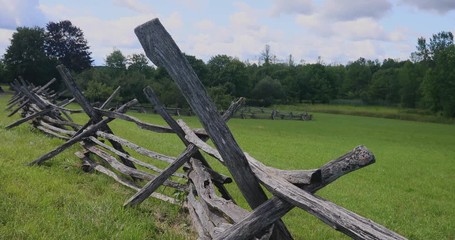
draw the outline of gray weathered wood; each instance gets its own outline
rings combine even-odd
[[[243,153],[226,125],[218,113],[215,106],[208,96],[201,82],[182,53],[169,34],[161,24],[157,18],[135,28],[135,32],[147,56],[158,66],[165,67],[178,86],[193,110],[198,116],[210,137],[222,155],[228,168],[242,193],[251,207],[255,208],[268,199],[253,174]]]
[[[314,183],[323,181],[321,179],[321,170],[317,169],[309,170],[283,170],[265,166],[270,173],[281,176],[289,182],[295,185],[299,186],[303,186]]]
[[[100,165],[94,161],[93,161],[84,154],[80,152],[76,152],[75,155],[80,158],[83,162],[83,164],[89,165],[91,168],[112,178],[116,181],[125,186],[137,191],[138,190],[140,189],[135,183],[128,180],[120,176],[112,171],[101,165]],[[175,199],[160,193],[155,193],[151,196],[160,200],[168,202],[172,204],[179,205],[180,203],[179,201]]]
[[[135,123],[138,127],[147,130],[159,133],[174,133],[174,131],[170,128],[165,126],[161,126],[143,122],[136,118],[128,115],[116,112],[109,111],[103,110],[99,108],[95,108],[95,110],[99,112],[101,115],[112,118],[116,118]]]
[[[188,143],[185,139],[185,134],[178,124],[167,112],[159,101],[151,88],[149,86],[143,90],[145,94],[149,100],[155,107],[155,109],[171,127],[184,143],[187,147],[186,151],[180,156],[183,158],[179,158],[169,166],[161,173],[159,177],[148,183],[139,191],[129,199],[125,202],[124,207],[130,207],[135,206],[139,204],[143,201],[161,185],[161,181],[163,181],[171,176],[171,174],[177,170],[193,156],[196,156],[199,160],[204,161],[206,166],[210,166],[208,164],[198,150],[194,145]],[[222,195],[231,198],[226,189],[218,182],[216,183],[219,188]],[[235,110],[235,107],[229,112],[226,115],[226,120],[230,117]],[[189,151],[189,154],[184,153]],[[239,105],[241,103],[236,103]]]
[[[70,138],[70,137],[62,135],[54,131],[49,129],[42,126],[36,126],[36,128],[49,135],[65,140],[69,140]]]
[[[110,140],[115,141],[137,152],[138,153],[148,157],[162,161],[169,163],[175,162],[175,158],[155,152],[139,146],[133,143],[119,137],[112,134],[106,133],[101,131],[97,131],[96,134],[97,136],[105,138]]]
[[[68,69],[62,65],[58,65],[57,69],[68,88],[71,92],[76,100],[81,106],[82,108],[90,118],[93,123],[102,122],[102,116],[91,106],[89,102],[83,94],[72,77]],[[120,144],[114,141],[110,141],[110,142],[114,148],[122,152],[127,153]],[[130,161],[124,158],[120,158],[122,162],[126,165],[130,167],[135,168],[134,164]],[[103,130],[109,133],[113,133],[109,126],[105,122],[105,124],[101,126],[102,130]]]
[[[33,165],[37,164],[38,165],[60,153],[74,144],[91,135],[95,133],[100,128],[105,126],[106,124],[114,119],[110,118],[106,118],[84,130],[79,133],[66,142],[62,145],[49,152],[35,160],[29,163],[28,165]],[[138,100],[133,100],[121,106],[117,111],[121,112],[125,111],[132,105],[136,104]]]
[[[249,205],[254,208],[267,200],[267,197],[253,174],[243,153],[238,145],[229,129],[219,114],[215,106],[207,94],[201,82],[182,53],[169,34],[160,23],[157,18],[135,28],[135,32],[148,57],[158,66],[163,66],[174,80],[194,112],[196,113],[205,129],[215,145],[218,149],[226,162],[226,166],[236,182],[239,188]],[[291,239],[291,235],[282,222],[278,221],[278,227],[274,238]]]
[[[71,127],[76,130],[79,130],[82,126],[76,123],[68,121],[64,121],[51,118],[50,117],[45,115],[41,118],[48,122],[61,125],[67,126]]]
[[[157,96],[154,92],[152,88],[148,87],[144,88],[144,93],[149,101],[151,102],[154,107],[155,111],[159,113],[161,116],[175,132],[182,142],[188,147],[190,144],[185,138],[185,133],[180,127],[178,123],[174,120],[166,110],[159,100]],[[235,112],[238,109],[245,103],[245,99],[241,98],[237,101],[232,103],[228,109],[222,117],[224,121],[228,121],[232,116]],[[231,199],[235,202],[232,197],[224,186],[220,181],[215,181],[215,184],[219,190],[222,196],[226,199]],[[210,165],[199,151],[196,151],[192,157],[199,159],[202,163],[205,166],[209,169],[211,169]],[[208,136],[201,136],[204,141],[208,140]],[[215,179],[218,179],[219,175],[214,175]],[[211,173],[217,173],[212,170]],[[184,164],[184,162],[181,163]]]
[[[195,216],[192,217],[194,223],[195,222],[196,222],[196,226],[200,226],[197,229],[199,234],[199,238],[201,239],[208,240],[212,239],[211,235],[210,233],[214,231],[214,227],[215,227],[213,223],[209,218],[209,214],[200,201],[198,201],[192,189],[191,188],[187,197],[188,205],[191,214]]]
[[[239,235],[247,238],[256,232],[273,223],[275,219],[279,219],[295,206],[290,203],[278,197],[273,197],[256,209],[246,218],[218,236],[217,239],[238,239]],[[321,182],[313,183],[302,188],[305,190],[313,193],[318,190],[334,181],[338,178],[348,173],[366,166],[374,162],[374,157],[367,149],[362,146],[358,146],[352,151],[326,164],[320,168],[322,175]],[[362,219],[362,222],[367,223],[360,225],[358,231],[362,231],[365,226],[369,230],[379,227],[379,228],[384,234],[380,233],[375,237],[371,236],[362,239],[380,239],[385,236],[392,236],[388,239],[404,239],[403,237],[367,219]],[[347,231],[334,224],[328,224],[341,231]],[[367,227],[369,223],[372,228]],[[371,234],[378,234],[378,232],[374,232]],[[342,209],[348,212],[348,210]],[[352,233],[351,237],[354,237]]]
[[[126,175],[132,176],[132,177],[149,181],[155,179],[157,176],[153,174],[146,172],[127,166],[120,162],[114,157],[98,147],[96,145],[84,142],[81,142],[81,145],[86,149],[104,160],[113,168]],[[163,186],[171,187],[181,191],[186,191],[186,187],[183,185],[174,181],[168,180],[163,182]]]
[[[38,112],[35,113],[18,120],[16,122],[12,123],[4,128],[9,129],[17,126],[23,123],[33,119],[40,116],[44,115],[50,112],[52,110],[50,109],[45,109],[45,110]]]
[[[282,170],[262,165],[261,167],[263,171],[267,171],[271,175],[279,175],[284,178],[288,181],[293,184],[300,185],[304,185],[312,183],[316,183],[321,182],[321,170],[317,169],[313,170]],[[196,136],[186,124],[183,120],[177,120],[178,124],[185,133],[185,138],[189,141],[194,144],[203,151],[214,157],[224,164],[226,163],[218,151],[212,147]]]
[[[52,126],[54,125],[49,124],[42,120],[38,120],[37,123],[48,129],[52,130],[61,134],[63,134],[67,135],[71,137],[72,135],[73,137],[76,132],[71,130],[68,130],[63,128]]]
[[[89,139],[94,143],[114,153],[120,157],[122,157],[129,160],[129,161],[133,162],[150,170],[154,171],[160,174],[163,170],[151,164],[143,162],[129,155],[119,151],[112,147],[105,144],[96,138],[97,137],[90,136]],[[171,175],[182,178],[186,178],[185,174],[174,173]],[[101,131],[97,131],[97,133],[99,132]]]
[[[261,163],[250,156],[247,155],[250,164],[258,167],[252,167],[256,175],[265,186],[270,191],[275,195],[296,206],[305,210],[318,218],[330,226],[343,233],[353,238],[360,239],[405,239],[405,238],[374,222],[337,205],[307,192],[288,182],[279,176],[270,177],[269,173],[261,171]],[[369,152],[364,151],[359,154],[366,154],[366,158],[361,157],[360,159],[365,160],[365,164],[369,164]],[[335,172],[346,172],[346,170],[336,168]]]
[[[100,109],[102,109],[106,107],[118,94],[121,87],[119,86],[118,86],[105,102],[100,106]]]
[[[41,111],[51,106],[42,101],[42,99],[25,87],[21,87],[21,90],[30,101],[32,103],[29,105],[33,106],[34,105],[35,106],[37,111]],[[56,119],[63,120],[63,119],[57,111],[53,110],[51,110],[48,114],[49,116],[54,118]]]
[[[30,100],[28,99],[27,99],[23,102],[15,109],[10,113],[6,116],[9,117],[11,117],[12,116],[20,110],[24,108],[25,106],[29,104]]]
[[[68,88],[71,92],[76,100],[80,105],[84,111],[85,112],[91,117],[93,121],[97,122],[101,120],[101,117],[95,112],[93,108],[90,104],[89,102],[82,93],[75,82],[72,78],[72,77],[68,70],[63,65],[59,65],[58,64],[57,69]]]
[[[307,211],[336,229],[354,238],[371,239],[404,239],[403,237],[374,222],[349,211],[332,203],[314,196],[292,184],[282,177],[273,173],[265,166],[250,156],[246,155],[254,173],[267,189],[280,198],[289,203],[282,203],[282,208],[268,209],[269,213],[285,213],[284,206],[287,206],[289,211],[293,204]],[[322,179],[312,186],[313,191],[317,190],[347,173],[375,162],[374,156],[365,147],[361,146],[356,148],[351,152],[331,162],[321,169]],[[197,140],[195,135],[188,137],[186,138],[202,150],[223,162],[220,153],[201,140]],[[221,240],[230,235],[229,239],[236,239],[241,235],[231,235],[235,233],[232,229],[220,236]],[[250,234],[252,230],[244,228],[243,234]],[[184,122],[179,122],[181,126],[185,129]],[[278,217],[279,215],[266,216],[269,217]],[[261,231],[264,228],[254,228]],[[276,205],[276,202],[272,202],[271,205]],[[265,227],[269,225],[261,225],[261,227]],[[260,217],[264,217],[264,212]],[[248,222],[243,222],[244,226]],[[186,133],[191,134],[188,130]]]
[[[188,160],[197,150],[197,149],[194,145],[190,145],[192,146],[187,147],[183,153],[171,164],[159,175],[151,181],[146,184],[143,188],[131,197],[125,202],[124,207],[133,207],[141,203],[153,193],[162,184]]]
[[[233,202],[217,196],[213,187],[211,177],[206,169],[198,159],[192,159],[190,161],[192,168],[192,170],[187,174],[192,181],[197,192],[199,197],[208,204],[211,208],[223,213],[228,218],[230,222],[237,222],[241,220],[248,215],[248,212],[238,206]]]

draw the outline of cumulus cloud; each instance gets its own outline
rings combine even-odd
[[[375,21],[370,18],[360,18],[355,20],[347,21],[335,22],[332,26],[333,33],[348,40],[363,40],[367,39],[382,40],[386,40],[387,38],[386,34],[383,28],[379,23]]]
[[[263,9],[253,8],[245,3],[238,2],[233,4],[237,9],[228,16],[228,22],[223,25],[217,25],[213,22],[208,20],[202,20],[196,24],[198,32],[189,37],[182,47],[187,50],[190,54],[197,54],[200,59],[208,60],[213,56],[219,54],[225,54],[246,60],[257,61],[260,53],[266,44],[272,44],[282,40],[282,33],[278,30],[273,30],[268,26],[261,23],[261,17],[269,14],[268,9]]]
[[[13,30],[5,29],[1,29],[0,27],[0,58],[2,58],[5,53],[6,49],[10,44],[10,40],[14,31]]]
[[[311,0],[289,0],[287,1],[273,0],[272,8],[271,12],[273,16],[278,16],[282,14],[308,14],[312,12],[314,6],[313,5],[313,1]]]
[[[354,19],[369,17],[369,18],[378,19],[383,17],[392,7],[392,6],[388,0],[352,0],[348,1],[332,0],[326,0],[323,5],[321,10],[326,17],[337,20],[356,20]]]
[[[54,21],[69,19],[75,25],[82,29],[90,47],[97,65],[104,64],[104,58],[116,48],[126,55],[144,52],[132,30],[137,26],[153,18],[158,17],[180,47],[182,51],[207,61],[216,54],[225,54],[245,60],[256,62],[265,45],[269,43],[273,54],[283,61],[291,54],[298,61],[303,58],[307,62],[314,62],[320,55],[326,63],[339,62],[343,63],[363,57],[372,59],[386,57],[397,57],[385,54],[410,35],[402,29],[385,29],[380,21],[390,13],[392,0],[351,1],[331,0],[318,1],[308,0],[271,1],[266,4],[259,4],[243,0],[224,4],[222,9],[210,9],[211,3],[207,0],[170,0],[161,6],[153,5],[145,0],[110,0],[115,10],[106,14],[98,14],[98,7],[86,8],[81,4],[70,6],[64,3],[46,5],[43,2],[38,10]],[[0,22],[6,19],[12,20],[0,14]],[[125,12],[125,8],[132,10],[123,15],[117,13]],[[293,17],[296,22],[290,22],[288,17]],[[4,4],[5,8],[17,4]],[[396,50],[406,52],[406,58],[409,54],[408,50]],[[205,11],[217,11],[215,15]],[[0,39],[0,47],[6,42]]]
[[[170,14],[166,16],[161,16],[151,13],[145,13],[132,16],[119,17],[114,19],[104,19],[97,16],[74,15],[74,10],[62,5],[42,5],[41,8],[49,16],[58,21],[66,19],[70,19],[73,24],[82,29],[90,47],[90,49],[97,65],[103,64],[105,57],[115,49],[120,49],[125,56],[134,53],[142,53],[143,51],[138,40],[134,33],[135,27],[154,18],[160,17],[161,22],[168,30],[176,32],[182,28],[184,23],[180,14],[176,12]]]
[[[390,36],[378,22],[373,19],[369,18],[359,18],[354,20],[344,21],[331,21],[327,19],[320,15],[316,15],[306,16],[305,15],[296,17],[296,22],[306,28],[310,33],[318,35],[322,37],[342,37],[347,40],[364,40],[368,39],[375,40],[389,40]]]
[[[348,2],[336,0],[328,0],[323,3],[311,14],[301,14],[296,16],[296,22],[305,28],[308,33],[315,34],[324,37],[342,37],[347,40],[351,40],[355,41],[362,40],[388,40],[392,39],[392,35],[386,32],[379,21],[393,6],[386,0],[372,0],[368,1],[358,0],[352,0]],[[398,34],[393,34],[393,39],[398,40]]]
[[[328,0],[318,5],[311,14],[299,14],[295,16],[295,20],[298,25],[302,27],[300,30],[306,39],[312,39],[309,41],[303,40],[305,48],[311,48],[300,53],[313,58],[320,56],[329,59],[333,62],[343,62],[355,60],[360,57],[370,58],[373,59],[393,56],[384,56],[387,48],[390,50],[392,45],[393,46],[407,40],[405,29],[385,29],[381,21],[391,10],[393,6],[388,0],[373,0],[369,1],[355,0],[351,1]],[[405,55],[395,57],[405,57],[410,53]]]
[[[403,3],[417,7],[418,9],[431,11],[435,11],[441,14],[446,14],[447,12],[455,10],[455,1],[451,0],[436,0],[438,1],[432,0],[401,0]]]
[[[11,29],[15,29],[19,26],[30,26],[28,27],[37,26],[44,26],[47,21],[46,17],[44,15],[39,8],[39,0],[17,0],[13,1],[7,0],[0,0],[0,28]]]
[[[152,12],[152,8],[148,5],[138,0],[113,0],[113,3],[119,6],[128,8],[129,9],[136,12],[141,13],[150,13]]]

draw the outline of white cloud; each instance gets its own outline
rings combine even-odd
[[[352,0],[348,1],[332,0],[326,0],[322,6],[321,12],[322,11],[326,18],[338,20],[354,20],[360,18],[367,18],[365,17],[376,19],[382,18],[389,10],[391,10],[392,6],[388,0]]]
[[[215,28],[215,23],[213,21],[209,20],[202,20],[195,23],[194,26],[197,30],[204,31],[210,31]]]
[[[3,56],[5,53],[6,49],[10,44],[10,39],[12,38],[12,34],[15,32],[13,30],[5,29],[0,29],[0,59],[4,57]]]
[[[180,13],[178,12],[173,12],[168,16],[162,17],[164,18],[160,21],[164,24],[166,28],[174,30],[178,30],[184,26],[184,21],[183,21]],[[150,18],[149,20],[151,20]]]
[[[309,56],[314,59],[321,55],[325,59],[330,59],[325,62],[341,62],[352,61],[362,57],[373,59],[393,56],[385,56],[386,49],[390,51],[395,51],[394,46],[408,40],[405,29],[386,30],[382,25],[381,21],[391,9],[392,5],[386,0],[363,1],[359,0],[346,2],[346,1],[328,0],[316,7],[312,14],[304,14],[296,15],[295,22],[302,27],[301,31],[304,38],[301,45],[309,50],[300,51],[303,56]],[[401,53],[399,57],[403,57]]]
[[[13,1],[7,0],[0,0],[0,28],[13,29],[19,26],[28,26],[26,27],[38,26],[43,27],[47,21],[46,17],[44,15],[39,8],[39,0],[17,0]]]
[[[354,19],[356,20],[335,22],[331,27],[333,29],[333,33],[338,36],[342,37],[347,40],[363,40],[367,39],[382,40],[386,40],[387,36],[382,26],[377,22],[369,18]]]
[[[120,50],[125,56],[134,53],[142,53],[143,51],[138,40],[134,33],[134,28],[150,20],[159,16],[152,13],[146,14],[140,14],[132,16],[120,17],[113,19],[103,19],[95,16],[73,15],[69,13],[75,11],[62,5],[57,5],[51,6],[41,5],[43,11],[57,21],[68,19],[76,26],[82,29],[92,52],[92,56],[95,60],[96,65],[104,64],[105,57],[112,52],[114,48]],[[161,17],[160,21],[168,30],[178,32],[183,26],[183,21],[179,13],[175,12],[167,16]]]
[[[128,8],[129,9],[138,13],[147,14],[153,12],[153,9],[148,5],[138,0],[113,0],[113,3],[119,6]]]
[[[158,17],[180,47],[182,51],[206,60],[217,54],[225,54],[245,60],[256,61],[267,43],[271,46],[272,53],[284,61],[291,53],[297,60],[304,59],[308,62],[315,61],[319,55],[328,63],[336,61],[344,63],[348,60],[355,60],[360,56],[368,58],[380,58],[386,52],[399,52],[406,51],[404,46],[410,40],[414,42],[416,32],[406,31],[405,27],[397,25],[395,29],[386,28],[383,19],[395,14],[389,1],[394,2],[408,0],[372,0],[368,1],[356,0],[351,1],[329,0],[320,1],[308,0],[270,1],[268,5],[247,1],[238,1],[230,3],[223,3],[223,9],[211,9],[215,5],[207,0],[170,0],[159,5],[153,5],[145,0],[112,0],[106,6],[106,12],[112,7],[110,14],[97,14],[99,5],[87,8],[81,4],[71,7],[63,2],[58,4],[42,3],[36,11],[41,12],[52,21],[58,21],[68,19],[76,26],[83,30],[96,64],[104,64],[104,58],[116,48],[120,50],[126,55],[143,51],[133,31],[135,27],[153,18]],[[4,25],[13,18],[0,15],[0,24],[4,19]],[[10,44],[0,33],[0,44]],[[7,1],[3,9],[17,4],[8,4],[15,1]],[[294,18],[294,23],[288,20]],[[36,5],[38,1],[31,1]],[[410,55],[408,50],[406,56]]]
[[[201,21],[196,24],[198,32],[188,38],[181,47],[189,52],[189,54],[197,55],[200,58],[207,60],[218,54],[225,54],[243,59],[252,61],[256,61],[265,44],[271,44],[273,49],[273,42],[282,42],[283,34],[280,30],[272,29],[268,26],[260,23],[260,16],[267,16],[268,10],[253,8],[247,4],[238,2],[233,5],[238,9],[227,17],[228,21],[226,25],[216,25],[214,22],[206,20]]]
[[[401,0],[403,3],[414,6],[422,10],[432,11],[436,11],[441,14],[446,14],[447,12],[455,10],[455,1],[451,0]]]
[[[343,37],[347,40],[363,40],[367,39],[378,40],[385,40],[389,38],[383,27],[379,22],[379,18],[381,18],[391,9],[392,5],[386,0],[373,0],[369,1],[357,0],[353,0],[348,2],[336,0],[328,0],[323,3],[311,14],[301,14],[296,16],[295,22],[304,28],[308,34],[316,34],[323,37]]]
[[[314,6],[312,0],[289,0],[285,1],[277,0],[273,0],[272,6],[271,13],[274,16],[278,16],[282,14],[308,14],[312,12]]]

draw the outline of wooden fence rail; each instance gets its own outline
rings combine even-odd
[[[248,118],[255,119],[260,119],[283,120],[299,120],[308,121],[313,119],[313,115],[306,112],[289,112],[279,111],[275,109],[271,109],[255,107],[248,106],[241,109],[233,116],[237,118],[248,119]]]
[[[97,171],[136,191],[125,203],[124,207],[135,207],[150,196],[174,204],[179,204],[188,209],[194,227],[200,239],[292,239],[292,235],[280,218],[294,207],[298,207],[308,212],[335,229],[355,239],[405,239],[404,237],[376,223],[313,194],[344,175],[374,163],[376,158],[365,146],[359,146],[336,159],[329,162],[317,169],[303,170],[282,170],[267,166],[243,151],[235,140],[226,123],[243,104],[243,99],[233,102],[231,107],[221,116],[206,92],[199,79],[171,37],[158,20],[155,19],[136,28],[135,32],[147,55],[157,66],[164,67],[175,81],[194,112],[202,124],[203,129],[192,129],[182,120],[175,120],[160,102],[151,88],[144,89],[144,93],[156,111],[164,119],[168,126],[147,123],[127,114],[126,111],[138,102],[133,100],[113,110],[104,110],[118,89],[98,108],[91,106],[72,78],[68,70],[63,66],[57,66],[58,70],[68,89],[90,119],[85,125],[75,124],[68,115],[76,111],[63,108],[71,99],[56,104],[54,97],[59,95],[46,90],[47,86],[37,87],[22,81],[13,82],[16,93],[9,102],[8,109],[14,113],[22,110],[23,118],[7,127],[31,121],[34,126],[49,134],[67,140],[62,145],[31,162],[30,165],[39,164],[49,160],[75,143],[79,143],[82,149],[76,152],[76,156],[82,160],[82,169],[88,172]],[[133,123],[148,134],[176,134],[186,149],[177,156],[169,156],[141,146],[125,138],[114,134],[108,124],[115,120],[127,121]],[[252,211],[241,208],[223,185],[235,182]],[[227,168],[231,176],[221,174],[211,167],[210,161],[218,161]],[[187,196],[183,203],[162,189],[161,185]],[[215,147],[205,143],[210,138]],[[273,196],[268,199],[265,189]]]

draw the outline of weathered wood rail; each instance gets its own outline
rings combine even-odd
[[[85,125],[78,125],[61,115],[67,112],[62,103],[56,105],[38,93],[45,92],[48,99],[53,93],[28,84],[15,82],[16,94],[11,98],[10,105],[20,106],[25,115],[16,125],[29,121],[42,121],[46,123],[42,125],[58,133],[57,137],[64,134],[68,139],[64,144],[34,160],[30,164],[42,164],[74,144],[79,143],[82,148],[75,155],[82,160],[82,169],[88,172],[97,171],[136,191],[125,203],[124,207],[133,207],[152,197],[175,204],[179,204],[188,209],[194,227],[200,239],[292,239],[292,236],[280,218],[293,208],[298,207],[308,212],[335,229],[355,239],[405,239],[404,237],[374,222],[313,194],[344,175],[374,163],[376,158],[365,146],[359,146],[336,159],[329,162],[317,169],[305,170],[281,170],[263,164],[242,150],[235,140],[226,123],[243,104],[243,99],[234,102],[224,114],[220,115],[191,67],[171,37],[156,18],[136,28],[135,31],[147,55],[157,66],[164,67],[175,81],[202,125],[204,129],[191,129],[183,120],[175,120],[160,102],[151,88],[144,89],[144,94],[168,125],[164,126],[144,122],[137,118],[126,114],[126,111],[138,102],[133,100],[113,110],[105,110],[116,91],[99,108],[91,106],[78,87],[67,70],[62,66],[57,67],[69,90],[90,119]],[[113,133],[108,124],[115,120],[129,121],[150,134],[176,134],[186,149],[177,156],[169,156],[143,147]],[[239,207],[224,185],[235,182],[252,211]],[[183,193],[187,196],[183,203],[169,195],[169,191],[162,191],[161,185]],[[224,176],[211,167],[210,161],[218,161],[227,168],[231,176]],[[210,138],[215,147],[205,143]],[[268,198],[264,190],[270,191],[272,197]]]
[[[36,128],[49,135],[63,139],[70,139],[71,136],[81,127],[73,122],[69,114],[80,112],[79,110],[66,109],[65,106],[75,100],[73,99],[67,99],[60,102],[56,101],[58,94],[47,88],[57,79],[53,79],[43,86],[34,86],[21,79],[20,81],[15,81],[10,84],[15,93],[8,103],[6,110],[11,110],[11,113],[7,116],[11,116],[21,111],[22,118],[11,124],[5,127],[8,129],[13,128],[25,122],[29,122]]]

